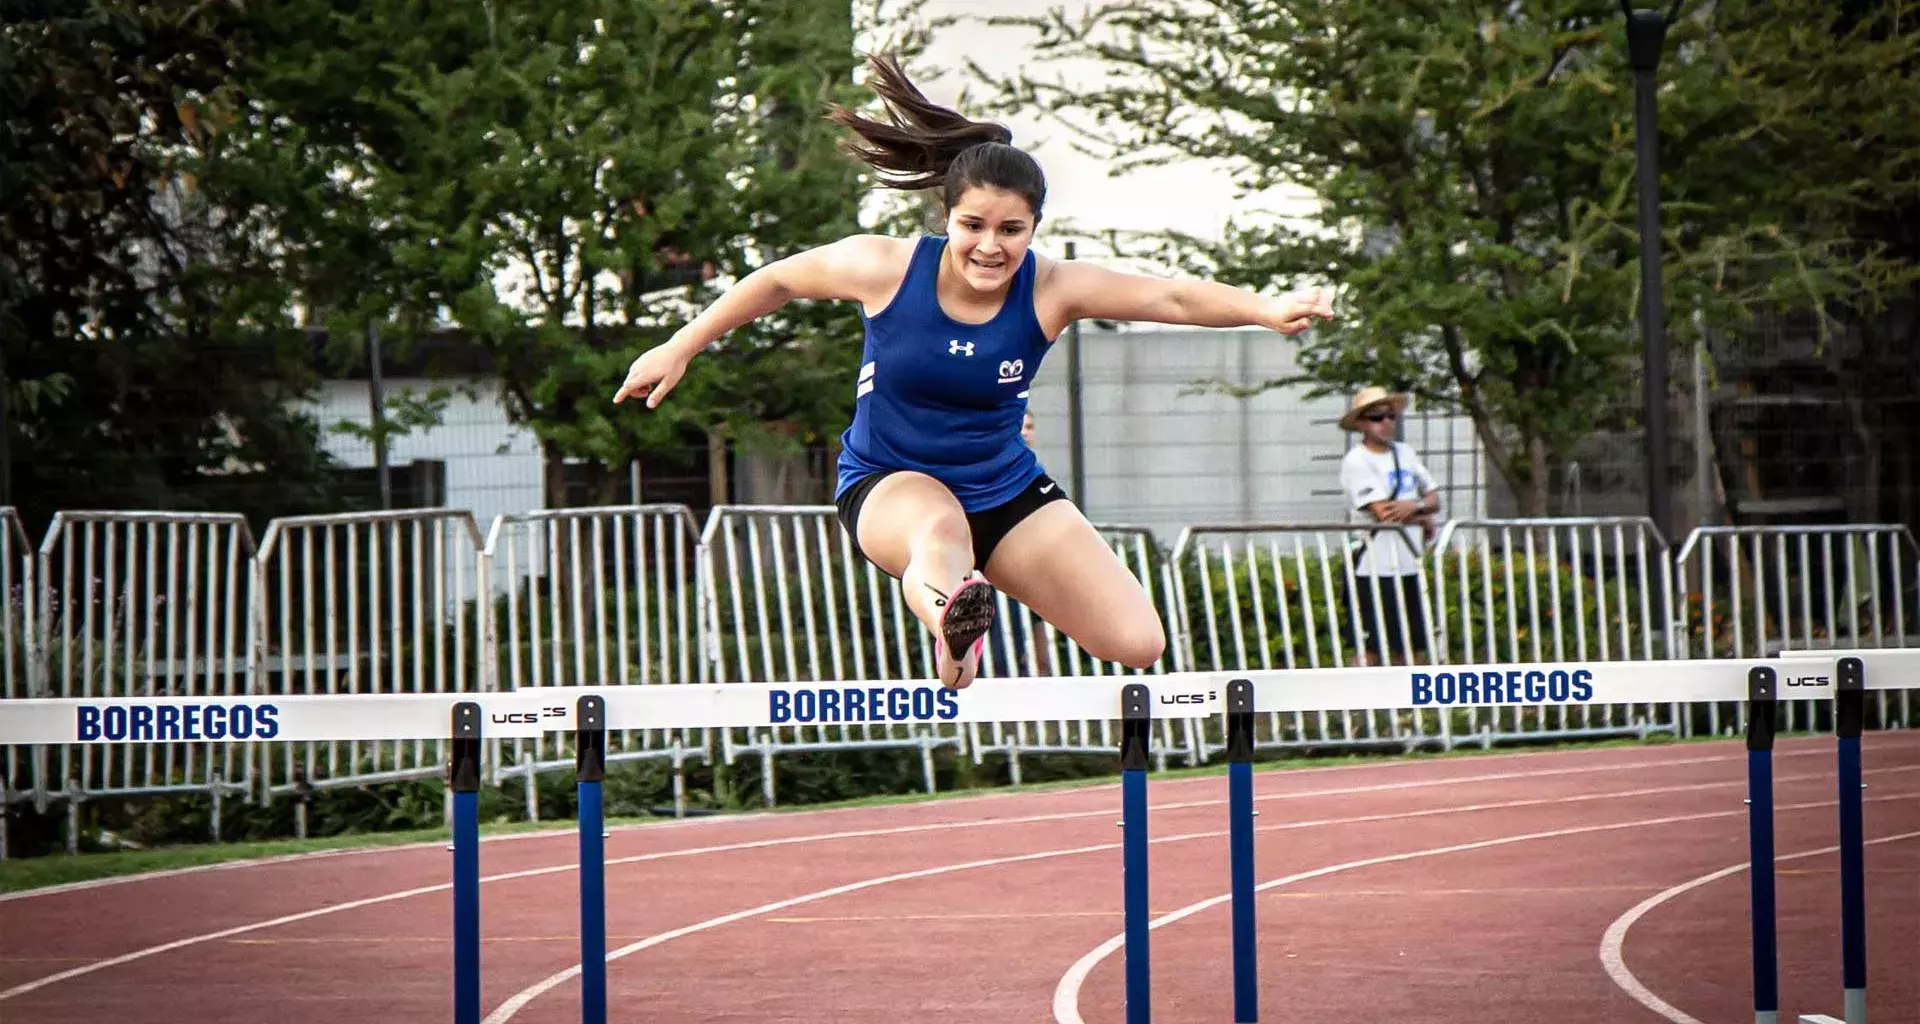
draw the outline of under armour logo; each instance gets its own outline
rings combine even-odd
[[[974,354],[974,343],[969,342],[963,343],[956,339],[950,340],[949,349],[949,354],[960,355],[964,355],[970,357]]]
[[[1018,383],[1024,371],[1024,360],[1012,360],[1010,361],[1002,361],[999,365],[999,378],[1001,383]]]

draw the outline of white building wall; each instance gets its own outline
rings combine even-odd
[[[1346,398],[1306,399],[1302,387],[1276,389],[1243,399],[1214,393],[1189,394],[1202,379],[1219,378],[1243,387],[1297,373],[1297,341],[1262,331],[1082,330],[1086,494],[1076,496],[1095,522],[1149,527],[1169,544],[1185,526],[1266,523],[1326,524],[1355,521],[1338,489],[1338,462],[1355,438],[1335,425],[1346,406]],[[1406,437],[1440,481],[1448,517],[1484,514],[1486,467],[1468,421],[1461,417],[1416,414],[1406,423]],[[1036,418],[1036,448],[1052,476],[1066,483],[1070,478],[1068,360],[1064,339],[1043,365],[1030,399]]]
[[[495,516],[542,508],[542,461],[532,433],[509,423],[496,381],[437,382],[421,379],[399,378],[382,381],[388,398],[410,391],[424,395],[432,386],[458,384],[473,395],[455,393],[444,408],[442,424],[429,430],[417,431],[390,441],[389,461],[392,466],[422,458],[446,462],[446,506],[472,511],[483,537]],[[324,430],[341,421],[370,425],[367,381],[325,381],[312,408]],[[372,467],[375,460],[371,444],[351,435],[328,432],[325,449],[350,467]]]

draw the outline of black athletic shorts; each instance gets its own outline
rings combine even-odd
[[[994,507],[966,514],[972,540],[975,569],[983,571],[994,550],[1013,528],[1039,508],[1053,501],[1069,499],[1064,488],[1043,473],[1012,498]],[[879,471],[860,479],[835,500],[839,518],[855,550],[863,559],[868,558],[859,546],[857,525],[861,508],[872,489],[893,471]]]

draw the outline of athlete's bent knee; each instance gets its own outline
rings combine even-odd
[[[964,516],[959,514],[947,515],[942,514],[929,517],[913,529],[909,537],[909,546],[916,551],[939,547],[970,546],[971,542],[970,528]]]
[[[1125,648],[1116,660],[1130,667],[1138,669],[1148,669],[1160,661],[1164,653],[1166,644],[1163,632],[1157,628],[1150,632],[1146,632],[1130,638]]]
[[[1155,622],[1151,626],[1105,637],[1093,644],[1086,645],[1087,652],[1099,660],[1114,662],[1136,669],[1148,669],[1160,661],[1165,649],[1165,635],[1160,623]]]

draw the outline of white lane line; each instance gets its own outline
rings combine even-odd
[[[1745,861],[1689,880],[1649,897],[1616,919],[1605,931],[1599,949],[1599,957],[1608,976],[1633,999],[1676,1024],[1706,1024],[1666,1002],[1640,982],[1624,962],[1623,949],[1625,939],[1630,928],[1650,911],[1667,901],[1694,889],[1747,870],[1753,862]],[[1776,856],[1776,863],[1838,852],[1838,845]],[[1920,830],[1864,841],[1867,846],[1916,838],[1920,838]]]
[[[1254,888],[1257,892],[1350,870],[1543,839],[1551,839],[1616,830],[1747,815],[1746,808],[1734,810],[1674,816],[1529,833],[1351,861],[1306,871],[1261,883]],[[1056,986],[1053,1008],[1055,1024],[1086,1024],[1078,1010],[1079,994],[1086,978],[1099,963],[1123,947],[1126,938],[1122,932],[1092,950],[1070,967]],[[1158,928],[1230,901],[1230,893],[1200,901],[1152,920],[1148,927]],[[1835,800],[1775,805],[1776,812],[1835,807]],[[1871,798],[1868,803],[1912,799],[1920,793],[1903,793]]]
[[[186,947],[227,938],[258,930],[296,922],[356,908],[451,889],[449,883],[407,890],[250,923],[213,932],[200,934],[97,961],[40,978],[0,991],[0,1002],[67,980]]]
[[[401,853],[432,849],[445,851],[449,837],[423,841],[308,851],[179,867],[63,883],[0,894],[0,903],[10,902],[206,873],[325,860],[360,855]],[[551,827],[531,831],[483,836],[480,840],[483,846],[537,839],[573,838],[578,832],[573,827],[556,823]],[[613,826],[608,830],[618,833],[640,830],[673,829],[706,822],[711,819],[689,818]]]
[[[607,963],[680,937],[794,906],[877,886],[962,870],[1120,848],[1116,842],[1094,846],[970,862],[885,876],[822,890],[709,919],[610,951],[605,958]],[[1276,824],[1257,828],[1257,833],[1341,825],[1393,821],[1456,814],[1596,800],[1650,796],[1743,785],[1745,780],[1731,780],[1562,797],[1544,798]],[[484,1024],[503,1024],[536,998],[580,974],[578,963],[516,993],[485,1019]],[[1228,836],[1227,830],[1216,830],[1163,837],[1149,840],[1156,844]],[[1822,775],[1779,777],[1776,782],[1826,780]],[[1920,770],[1918,765],[1879,770],[1886,772]]]
[[[336,857],[397,853],[446,848],[447,838],[410,843],[305,852],[150,871],[53,885],[0,894],[2,903],[219,871],[228,871]],[[614,826],[609,830],[618,833],[703,827],[721,827],[788,819],[804,820],[873,811],[870,805],[798,811],[761,811]],[[943,808],[987,802],[1117,791],[1118,782],[1084,786],[985,793],[904,804],[899,807],[939,806]],[[1260,773],[1261,778],[1280,778],[1360,771],[1375,771],[1440,763],[1426,758],[1297,768]],[[1543,771],[1592,772],[1618,768],[1624,770],[1737,761],[1741,755],[1721,755],[1685,758],[1604,763]],[[577,833],[570,827],[560,826],[550,829],[482,837],[482,845],[537,839],[572,839]],[[1471,763],[1552,756],[1552,752],[1520,751],[1511,753],[1471,755]],[[1152,780],[1156,788],[1199,782],[1220,783],[1222,773]],[[1424,785],[1530,777],[1534,773],[1502,773],[1432,781]],[[1828,749],[1776,751],[1775,758],[1832,755]],[[1215,805],[1224,800],[1162,805],[1154,809]],[[1362,789],[1303,792],[1300,796],[1329,795],[1369,791]],[[1279,793],[1270,798],[1293,798]],[[1385,784],[1389,789],[1406,784]],[[1088,815],[1110,813],[1104,809]]]
[[[680,928],[654,935],[611,951],[605,957],[609,962],[681,937],[784,909],[887,884],[972,869],[1117,849],[1117,842],[971,861],[876,877],[808,893],[708,919]],[[514,994],[484,1020],[482,1024],[503,1024],[536,998],[580,974],[581,966],[576,964]]]

